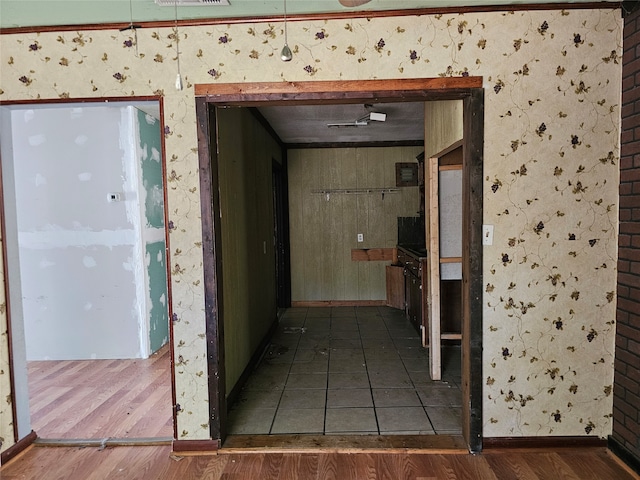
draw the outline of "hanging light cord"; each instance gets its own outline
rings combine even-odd
[[[281,60],[285,62],[289,62],[292,58],[292,54],[291,50],[288,45],[288,40],[287,17],[287,9],[286,4],[288,3],[284,0],[284,25],[285,41],[284,46],[281,52]]]
[[[120,28],[119,31],[122,32],[128,30],[133,30],[134,32],[134,38],[136,54],[137,58],[139,55],[138,44],[137,29],[142,27],[140,26],[142,25],[137,25],[133,24],[132,1],[133,0],[129,0],[130,12],[130,22],[128,26],[123,28]]]
[[[284,0],[284,25],[285,41],[285,45],[288,45],[288,41],[287,22],[287,2],[288,1]]]
[[[134,37],[136,52],[136,56],[139,56],[138,45],[137,31],[137,27],[133,25],[132,1],[133,0],[130,0],[130,26],[134,31]]]
[[[178,7],[177,9],[178,0],[174,0],[175,27],[176,45],[177,74],[176,81],[175,85],[177,90],[182,90],[182,84],[180,64],[179,38],[178,23]]]

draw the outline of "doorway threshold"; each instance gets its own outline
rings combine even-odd
[[[383,451],[392,452],[397,451],[417,453],[445,454],[450,453],[468,453],[468,449],[463,437],[459,435],[322,435],[297,434],[293,435],[229,435],[224,442],[217,454],[229,454],[266,452],[274,453],[337,452],[379,452]]]

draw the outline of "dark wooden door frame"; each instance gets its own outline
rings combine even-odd
[[[209,375],[210,437],[222,442],[226,435],[226,392],[224,382],[224,338],[223,334],[220,238],[220,218],[217,173],[216,125],[212,107],[234,106],[239,107],[250,107],[262,105],[300,105],[348,103],[374,103],[407,101],[462,100],[464,122],[463,199],[463,227],[468,239],[463,248],[463,334],[462,342],[463,396],[463,434],[470,451],[476,453],[482,450],[482,258],[483,151],[484,95],[481,77],[444,77],[419,79],[220,84],[195,85],[203,237],[206,338]]]

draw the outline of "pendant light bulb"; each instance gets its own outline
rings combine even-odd
[[[286,42],[281,52],[281,60],[285,62],[291,61],[292,59],[292,52],[288,45],[287,46]]]
[[[291,61],[292,57],[292,52],[288,45],[287,19],[287,15],[286,0],[284,0],[284,25],[285,41],[284,46],[281,51],[281,59],[283,62],[287,62]]]
[[[180,73],[177,73],[175,84],[175,86],[176,90],[180,91],[183,90],[183,85],[181,75]]]

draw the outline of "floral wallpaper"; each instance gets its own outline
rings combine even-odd
[[[484,223],[494,225],[494,243],[484,249],[484,436],[575,435],[607,436],[611,430],[616,270],[616,252],[622,19],[619,9],[583,9],[410,16],[289,22],[288,37],[294,60],[284,64],[278,57],[284,41],[283,24],[278,22],[171,28],[152,28],[130,31],[104,30],[3,35],[0,56],[0,101],[13,100],[164,95],[168,199],[175,349],[179,439],[203,439],[208,437],[208,413],[199,188],[193,84],[202,83],[379,79],[472,75],[483,77],[485,90]],[[184,85],[182,92],[174,88],[179,63]],[[3,396],[7,394],[6,373],[0,376]],[[10,422],[3,410],[1,424]],[[176,62],[176,39],[181,55]]]
[[[14,435],[13,428],[11,387],[10,376],[8,352],[9,348],[7,330],[7,317],[6,312],[7,306],[4,285],[0,289],[0,451],[2,451],[12,444]],[[4,266],[2,263],[2,256],[0,256],[0,279],[4,279]]]

